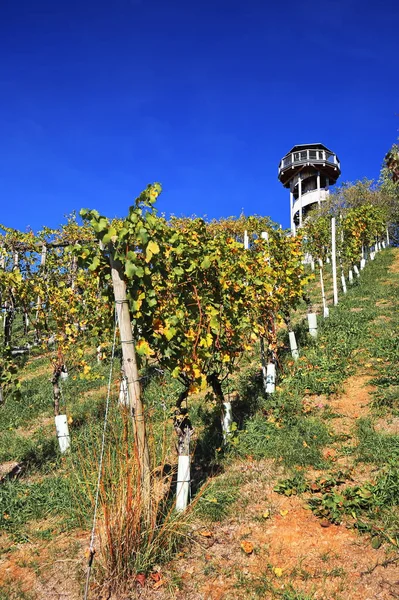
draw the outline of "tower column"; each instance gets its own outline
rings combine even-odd
[[[296,229],[294,219],[294,207],[293,209],[294,203],[294,198],[293,193],[291,188],[290,193],[290,213],[291,227],[291,231],[292,235],[296,235]]]
[[[302,225],[302,180],[300,175],[298,175],[298,189],[299,209],[299,227],[303,226]]]
[[[317,171],[317,188],[318,196],[317,194],[318,200],[318,204],[320,207],[321,199],[320,182],[320,171]]]

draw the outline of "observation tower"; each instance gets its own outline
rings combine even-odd
[[[290,214],[291,230],[294,235],[297,228],[301,226],[310,208],[326,199],[331,185],[335,184],[341,172],[339,159],[336,154],[320,143],[295,145],[280,161],[278,173],[278,178],[285,187],[290,189]]]

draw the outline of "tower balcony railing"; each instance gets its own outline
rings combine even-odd
[[[300,151],[293,152],[285,156],[281,161],[279,167],[279,173],[288,168],[297,165],[311,163],[327,163],[336,166],[340,171],[340,162],[335,154],[324,150],[312,150],[309,149]]]

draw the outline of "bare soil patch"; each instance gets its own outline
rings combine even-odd
[[[370,393],[376,389],[369,383],[371,375],[356,375],[349,377],[345,384],[345,389],[344,393],[331,398],[328,404],[331,410],[340,416],[334,419],[333,426],[336,433],[340,433],[349,434],[352,430],[356,420],[362,417],[366,417],[369,413],[369,404],[371,401]]]
[[[0,590],[7,595],[8,600],[19,600],[23,593],[36,600],[79,600],[82,596],[82,585],[85,563],[83,547],[87,544],[88,534],[83,532],[74,532],[73,538],[68,534],[62,534],[49,541],[15,544],[8,553],[0,558]],[[7,543],[3,538],[3,546]],[[41,525],[37,524],[39,530]],[[8,539],[8,544],[12,543]]]
[[[356,532],[343,526],[322,527],[319,520],[306,508],[302,499],[296,496],[288,498],[274,493],[272,483],[257,481],[256,492],[244,510],[222,525],[216,524],[209,528],[208,538],[202,540],[200,535],[194,536],[195,542],[187,551],[187,558],[181,557],[163,573],[164,586],[154,591],[150,585],[138,594],[140,598],[165,600],[170,598],[196,600],[232,600],[236,598],[274,598],[266,583],[282,591],[292,585],[296,591],[314,594],[314,598],[333,599],[371,600],[377,598],[388,600],[399,578],[399,566],[393,563],[383,567],[377,567],[370,573],[371,569],[392,555],[384,549],[374,550],[365,538],[361,538]],[[242,550],[243,541],[249,543],[253,549],[248,555]],[[262,513],[266,508],[270,510],[271,518],[262,519]],[[178,590],[171,583],[180,579],[182,589]],[[258,593],[265,586],[265,594]]]

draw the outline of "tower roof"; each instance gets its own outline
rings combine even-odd
[[[333,152],[324,145],[320,143],[309,143],[307,144],[303,144],[295,145],[287,154],[305,149],[316,149],[325,150],[332,153]]]

